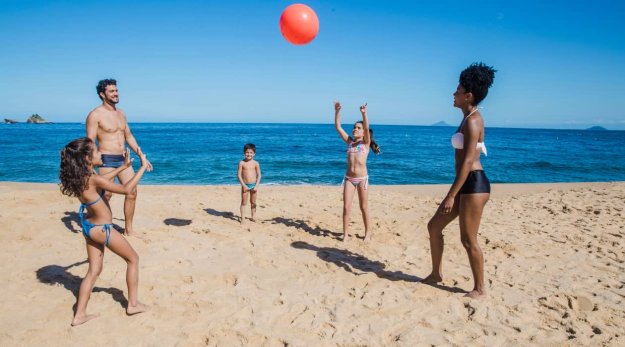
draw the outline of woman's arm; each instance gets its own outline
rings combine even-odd
[[[345,143],[349,143],[349,137],[348,135],[343,129],[340,122],[340,112],[341,106],[339,102],[335,102],[335,127],[341,138],[342,138]]]
[[[477,149],[477,144],[480,132],[480,126],[478,118],[467,119],[464,134],[464,143],[463,158],[457,167],[455,179],[447,195],[442,203],[443,207],[443,213],[449,213],[452,209],[454,200],[461,188],[465,183],[471,169],[478,150]]]

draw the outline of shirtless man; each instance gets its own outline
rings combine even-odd
[[[124,155],[126,143],[140,157],[142,152],[130,130],[125,113],[115,105],[119,102],[117,85],[115,79],[105,79],[98,82],[96,90],[103,103],[90,112],[86,121],[86,127],[87,137],[98,142],[99,150],[102,154],[102,165],[99,170],[99,174],[105,174],[114,170],[124,164]],[[127,194],[124,201],[125,233],[130,236],[136,235],[133,229],[133,221],[137,191],[136,187],[131,194]],[[131,180],[134,175],[134,170],[131,165],[116,176],[123,185]],[[111,192],[106,192],[105,198],[109,201],[112,196]],[[152,171],[152,164],[147,161],[147,171]],[[110,180],[114,181],[115,177]]]

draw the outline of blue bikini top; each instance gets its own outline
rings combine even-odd
[[[81,203],[81,207],[86,207],[91,206],[99,202],[103,197],[105,193],[105,190],[102,190],[101,195],[100,193],[99,198],[92,202],[88,203]]]

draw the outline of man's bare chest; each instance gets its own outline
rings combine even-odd
[[[99,123],[98,130],[108,133],[124,132],[126,128],[126,122],[118,117],[103,117]]]

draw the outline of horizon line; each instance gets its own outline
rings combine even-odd
[[[129,121],[128,124],[255,124],[278,125],[295,125],[299,124],[312,125],[334,125],[331,123],[317,123],[295,122],[207,122],[185,121]],[[621,129],[609,129],[602,125],[590,125],[579,128],[565,128],[537,126],[535,127],[511,126],[487,126],[484,128],[499,129],[522,129],[545,130],[589,130],[594,127],[600,127],[606,130],[597,130],[600,131],[625,131],[625,128]],[[427,127],[457,127],[442,121],[440,121],[433,124],[378,124],[372,123],[376,126],[404,126]],[[76,121],[64,121],[58,122],[50,121],[46,121],[46,123],[27,123],[26,121],[18,122],[14,124],[32,124],[36,125],[55,124],[85,124],[84,122]],[[13,125],[10,123],[0,122],[0,124]],[[441,122],[446,123],[442,125],[435,125]],[[341,123],[344,124],[352,124],[350,123]]]

